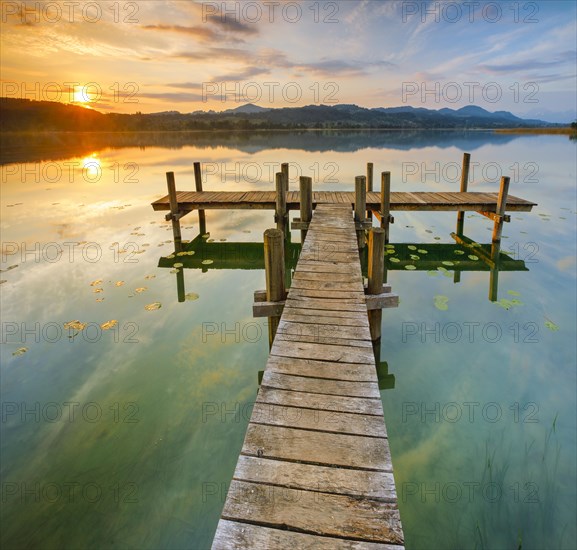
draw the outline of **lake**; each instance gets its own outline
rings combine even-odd
[[[392,191],[458,191],[463,151],[472,153],[469,191],[497,191],[500,176],[511,176],[510,194],[538,203],[531,213],[513,213],[503,232],[502,250],[513,262],[492,281],[490,270],[476,255],[454,243],[455,212],[395,212],[387,258],[387,279],[401,299],[398,309],[384,309],[381,347],[382,397],[407,548],[575,548],[576,487],[576,144],[564,136],[495,134],[490,132],[305,132],[255,133],[23,136],[7,139],[0,163],[2,198],[2,304],[1,399],[2,547],[7,548],[209,548],[240,450],[268,352],[267,319],[252,319],[253,291],[266,286],[259,248],[264,230],[274,225],[272,211],[207,211],[207,235],[199,237],[196,212],[182,219],[183,237],[201,246],[195,256],[172,257],[171,225],[149,203],[166,194],[166,171],[174,171],[178,190],[194,190],[193,161],[203,163],[204,190],[270,190],[281,162],[291,162],[291,189],[298,189],[298,175],[312,176],[314,190],[353,190],[354,177],[365,173],[366,162],[374,162],[376,190],[382,170],[392,171]],[[480,244],[491,243],[492,222],[479,214],[466,213],[464,234]],[[405,269],[400,252],[421,256],[438,253],[444,269]],[[452,269],[466,256],[471,266],[456,276]],[[490,286],[498,300],[489,300]]]

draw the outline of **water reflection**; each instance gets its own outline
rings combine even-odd
[[[498,276],[501,271],[507,272],[530,271],[524,260],[512,258],[509,253],[501,251],[498,243],[481,244],[466,236],[450,233],[456,243],[392,243],[387,245],[384,251],[385,271],[385,283],[388,271],[425,271],[432,276],[443,275],[452,279],[456,284],[461,282],[461,272],[490,272],[489,285],[489,301],[498,301]],[[177,294],[179,302],[184,302],[186,293],[183,269],[197,269],[207,272],[211,270],[264,270],[264,250],[262,242],[213,242],[209,234],[198,235],[193,241],[174,242],[175,248],[173,253],[159,258],[158,267],[176,270]],[[288,241],[285,244],[285,272],[287,276],[287,288],[290,287],[291,276],[296,268],[302,244]],[[368,262],[368,252],[366,248],[360,251],[362,275],[367,276]]]
[[[452,131],[360,130],[332,131],[326,130],[305,130],[292,132],[138,132],[92,133],[88,132],[64,133],[48,133],[31,136],[27,134],[0,134],[0,164],[54,160],[76,156],[86,157],[95,151],[109,149],[158,147],[168,149],[178,149],[189,146],[207,150],[232,147],[245,153],[254,154],[273,149],[287,149],[311,152],[352,152],[375,147],[403,151],[433,147],[445,149],[476,150],[488,144],[498,146],[526,136],[511,134],[502,134],[491,131],[476,131],[456,130]]]

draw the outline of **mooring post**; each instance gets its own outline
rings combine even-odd
[[[174,172],[166,172],[167,184],[170,208],[170,216],[172,223],[173,234],[175,246],[175,251],[180,252],[182,244],[181,232],[178,203],[177,199],[175,183]]]
[[[471,155],[468,153],[464,153],[463,158],[461,175],[460,190],[461,193],[467,192],[468,184],[470,163],[470,159]],[[457,215],[457,222],[456,233],[459,235],[463,235],[464,227],[464,221],[465,211],[459,211]]]
[[[285,183],[284,182],[285,178],[281,171],[276,174],[276,207],[275,218],[277,229],[281,230],[286,239],[288,231],[287,222],[287,214]]]
[[[269,302],[278,302],[286,299],[285,280],[284,239],[284,233],[279,229],[267,229],[264,233],[264,255],[266,282],[266,300]],[[279,324],[280,316],[268,317],[269,339],[269,347],[271,347]]]
[[[391,221],[390,212],[390,183],[391,175],[389,171],[381,172],[381,226],[384,230],[384,242],[389,244],[389,226]]]
[[[362,226],[366,219],[366,176],[357,176],[355,179],[355,207],[354,211],[355,221],[359,225],[357,229],[358,244],[359,250],[365,247],[365,230]]]
[[[500,244],[506,206],[508,195],[508,191],[511,178],[503,176],[500,182],[500,190],[499,192],[496,210],[496,216],[492,238],[492,242]]]
[[[366,186],[367,194],[373,191],[373,163],[367,163],[367,175]],[[368,209],[367,214],[367,218],[368,220],[372,220],[372,211]]]
[[[312,218],[312,177],[301,176],[299,179],[300,203],[300,222],[310,223]],[[301,243],[304,243],[307,232],[304,228],[301,232]]]
[[[282,163],[281,166],[281,172],[283,175],[285,187],[285,192],[286,194],[289,190],[289,163]]]
[[[367,294],[379,294],[383,292],[384,272],[384,256],[385,230],[381,228],[372,228],[369,232],[368,257],[368,277]],[[368,315],[371,338],[373,342],[378,341],[381,335],[382,309],[368,310]]]
[[[195,186],[197,192],[203,192],[202,179],[201,166],[200,162],[194,162],[194,166]],[[202,208],[198,210],[199,228],[199,234],[202,235],[206,234],[206,223],[205,212]]]

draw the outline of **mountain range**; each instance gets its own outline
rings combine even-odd
[[[134,114],[102,113],[92,109],[62,103],[12,98],[0,98],[1,131],[123,131],[228,130],[309,129],[351,129],[355,128],[378,129],[489,129],[535,127],[554,127],[558,125],[535,119],[523,119],[507,111],[490,112],[478,106],[471,105],[458,109],[443,108],[438,110],[410,106],[366,108],[352,104],[324,105],[311,105],[300,107],[264,108],[250,103],[220,112],[208,111],[196,111],[192,113],[182,113],[173,110],[147,114],[138,113]]]

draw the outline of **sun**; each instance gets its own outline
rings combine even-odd
[[[95,100],[91,95],[86,89],[86,87],[80,86],[76,86],[72,94],[73,98],[72,102],[80,106],[91,109],[89,104]]]

